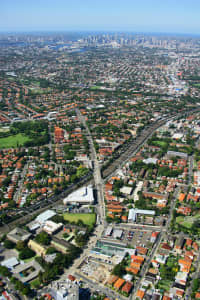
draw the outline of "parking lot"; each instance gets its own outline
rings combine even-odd
[[[152,233],[154,231],[150,230],[146,230],[142,228],[130,228],[129,230],[127,229],[121,229],[120,226],[117,230],[120,232],[121,231],[120,235],[116,238],[115,237],[115,233],[116,229],[115,228],[109,236],[106,236],[106,234],[104,231],[104,238],[108,239],[117,240],[125,245],[128,245],[134,248],[138,247],[136,246],[146,247],[148,248],[152,246],[152,243],[150,242]]]
[[[151,246],[150,241],[152,232],[151,231],[135,230],[128,230],[124,232],[123,238],[123,242],[127,242],[126,243],[134,248],[136,248],[136,246],[148,247]]]

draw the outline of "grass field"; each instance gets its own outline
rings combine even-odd
[[[16,147],[21,145],[22,147],[23,145],[26,141],[30,140],[29,138],[19,133],[20,134],[10,136],[5,138],[0,138],[0,148],[12,148],[12,147],[16,148]]]
[[[194,216],[178,216],[176,219],[176,223],[180,224],[180,225],[185,227],[186,228],[191,229],[191,228],[193,224],[196,219],[200,218],[200,214],[198,214]]]
[[[96,220],[96,214],[93,213],[89,214],[82,214],[70,213],[66,213],[64,214],[63,215],[64,219],[70,222],[77,222],[78,220],[82,220],[84,224],[89,226],[91,227],[95,224]]]
[[[166,147],[167,145],[167,143],[163,141],[155,141],[152,143],[156,146],[162,147]]]

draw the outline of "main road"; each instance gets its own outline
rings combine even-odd
[[[85,128],[87,134],[87,138],[89,143],[90,148],[91,158],[94,168],[93,173],[95,186],[97,193],[97,203],[98,201],[97,208],[97,213],[99,217],[100,221],[100,225],[101,223],[104,227],[105,217],[105,212],[104,193],[104,187],[103,182],[101,176],[101,171],[99,163],[97,157],[96,151],[94,145],[92,136],[84,117],[82,115],[79,109],[77,108],[76,107],[76,112],[79,119],[79,120]]]

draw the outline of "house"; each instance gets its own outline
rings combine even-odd
[[[123,286],[121,290],[126,293],[129,294],[131,291],[133,285],[131,284],[133,283],[127,282],[126,282],[124,286]]]
[[[171,300],[172,298],[168,296],[164,295],[162,299],[163,300]]]
[[[183,202],[185,199],[186,195],[184,193],[180,193],[178,200],[181,202]]]
[[[149,249],[139,246],[136,247],[138,253],[143,254],[141,255],[146,255],[146,254],[148,250]]]
[[[150,240],[151,243],[155,243],[156,240],[159,234],[159,232],[152,232]]]
[[[195,295],[195,299],[200,299],[200,292],[197,292]]]
[[[137,292],[136,297],[140,298],[138,299],[143,299],[145,294],[145,290],[143,289],[139,289]]]
[[[191,208],[183,206],[180,206],[177,210],[177,212],[186,216],[191,214],[191,210],[192,212]]]
[[[114,288],[116,288],[118,290],[122,287],[125,282],[125,280],[121,278],[118,278],[116,282],[114,284]]]
[[[64,139],[64,130],[62,128],[56,127],[55,126],[54,133],[55,137],[54,140],[55,138],[55,143],[59,143],[63,141]]]
[[[192,266],[192,261],[189,259],[183,258],[185,259],[179,259],[178,262],[180,266],[180,271],[188,273],[190,272],[191,264]]]
[[[166,194],[162,194],[151,192],[143,192],[143,196],[146,198],[151,198],[159,200],[166,199],[164,200],[168,200],[169,195],[168,193]]]

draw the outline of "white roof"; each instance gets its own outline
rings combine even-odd
[[[174,139],[181,139],[183,137],[183,133],[176,133],[171,137]]]
[[[55,215],[57,214],[52,210],[47,210],[41,214],[37,216],[36,221],[40,223],[43,223]]]
[[[62,223],[58,223],[58,224],[54,222],[49,220],[50,221],[46,221],[44,226],[43,229],[45,231],[48,233],[52,233],[61,228],[63,225]]]
[[[120,191],[121,193],[125,194],[130,195],[132,191],[132,187],[125,186],[121,188]]]
[[[144,159],[143,162],[146,164],[156,164],[158,159],[154,158],[146,158],[148,159]]]
[[[108,226],[106,229],[105,234],[105,236],[107,236],[111,235],[113,229],[112,226]]]
[[[66,197],[63,201],[64,204],[76,202],[81,203],[93,203],[94,201],[93,190],[92,185],[88,185],[90,186],[85,186],[75,191]]]
[[[8,259],[3,261],[2,263],[1,261],[1,265],[7,267],[9,269],[11,269],[15,266],[19,264],[18,260],[14,257],[12,257]]]
[[[33,222],[35,221],[32,222],[27,225],[30,230],[33,231],[39,228],[40,228],[41,224],[37,222]]]
[[[136,209],[133,208],[129,210],[128,220],[132,220],[135,221],[136,219],[136,215],[138,214],[151,215],[155,215],[155,211],[151,210],[148,210]]]
[[[123,231],[124,230],[119,229],[115,229],[113,233],[113,237],[116,238],[121,238]]]
[[[186,281],[188,276],[188,273],[184,272],[178,272],[175,278],[175,279],[179,281],[179,280],[183,280]]]
[[[127,274],[123,276],[123,280],[124,279],[127,281],[131,281],[133,277],[133,275],[129,274]]]

